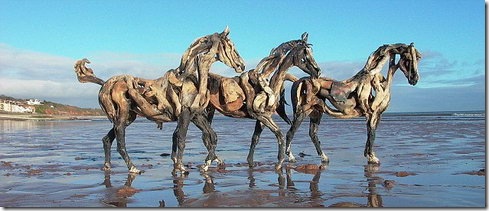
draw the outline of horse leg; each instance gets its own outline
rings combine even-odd
[[[135,173],[139,174],[143,172],[143,171],[137,169],[135,165],[131,161],[126,149],[125,142],[125,129],[137,118],[137,114],[129,109],[129,103],[125,101],[120,103],[119,114],[119,118],[116,120],[114,120],[114,128],[115,134],[117,141],[117,149],[119,153],[124,160],[128,168],[130,173]]]
[[[329,163],[329,159],[327,155],[322,151],[321,147],[321,143],[317,135],[318,127],[320,123],[322,117],[322,113],[316,110],[310,114],[310,120],[309,135],[316,149],[318,155],[320,156],[323,163]]]
[[[292,122],[291,126],[286,135],[286,155],[288,156],[289,162],[296,162],[296,159],[291,151],[291,142],[297,130],[305,118],[306,116],[306,114],[302,112],[299,112],[294,114],[294,118]]]
[[[208,152],[204,165],[203,164],[201,168],[204,172],[207,171],[213,160],[215,160],[218,164],[219,165],[223,164],[222,160],[219,159],[215,153],[215,150],[217,146],[217,136],[215,132],[211,127],[211,126],[204,115],[196,115],[192,120],[192,121],[202,132],[202,139],[206,148],[207,148]]]
[[[293,120],[290,128],[286,135],[286,154],[289,158],[289,162],[296,162],[296,159],[291,151],[291,143],[297,130],[307,115],[308,116],[309,115],[314,111],[312,106],[308,109],[304,109],[304,107],[301,107],[301,109],[297,109],[294,113],[294,118]]]
[[[285,139],[280,129],[276,123],[273,120],[271,116],[264,116],[260,115],[258,116],[257,117],[257,121],[258,120],[270,129],[275,135],[277,139],[278,145],[278,154],[277,156],[278,162],[275,166],[275,170],[280,170],[285,159]]]
[[[376,129],[380,118],[379,114],[373,113],[375,114],[369,115],[367,117],[367,139],[364,152],[364,155],[367,159],[369,164],[380,164],[380,160],[377,158],[373,149],[374,141],[375,141]]]
[[[142,173],[142,171],[138,170],[134,164],[131,161],[126,149],[125,142],[125,133],[126,125],[123,123],[119,123],[121,124],[117,124],[114,128],[117,142],[117,150],[121,156],[124,160],[128,168],[130,173]]]
[[[111,169],[111,162],[110,164],[111,156],[111,146],[115,138],[115,134],[114,129],[113,127],[102,140],[103,144],[104,151],[105,155],[105,161],[102,170],[107,171]]]
[[[260,121],[256,121],[254,132],[252,137],[252,141],[250,145],[249,153],[248,154],[247,159],[249,166],[249,167],[253,167],[253,160],[254,150],[259,141],[260,136],[263,130],[263,125]]]
[[[212,122],[212,121],[214,117],[215,112],[215,108],[209,106],[209,107],[206,108],[205,113],[206,111],[206,116],[207,120],[211,126]]]
[[[178,170],[182,172],[186,171],[183,164],[183,154],[185,146],[186,137],[191,117],[191,112],[189,108],[183,108],[178,119],[177,127],[176,128],[173,134],[172,157],[173,162],[174,160],[174,171]]]

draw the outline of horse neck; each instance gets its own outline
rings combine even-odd
[[[273,72],[270,82],[270,86],[273,91],[276,95],[279,95],[283,85],[283,83],[285,79],[286,74],[289,68],[293,66],[292,59],[291,60],[292,57],[287,56],[286,58],[282,59],[280,63],[278,63],[278,67],[275,72]]]
[[[395,64],[395,54],[391,54],[390,57],[389,66],[386,78],[386,80],[385,85],[386,83],[386,89],[390,89],[390,88],[392,84],[393,78],[395,73],[399,68],[399,64]]]
[[[199,56],[196,59],[197,63],[197,67],[201,70],[206,70],[204,71],[209,72],[211,66],[216,62],[217,62],[217,59],[215,58],[215,54],[210,55],[206,54],[204,54]]]
[[[182,71],[188,72],[190,70],[192,74],[195,74],[195,69],[202,68],[210,68],[210,67],[214,61],[215,63],[215,57],[218,52],[218,47],[219,43],[215,42],[207,49],[205,51],[201,49],[195,52],[194,51],[197,47],[195,43],[192,44],[184,53],[181,58],[181,60],[180,64],[178,68]],[[211,60],[212,62],[202,65],[202,62],[207,63],[206,60]],[[202,52],[206,52],[207,53],[202,53]]]
[[[203,54],[198,54],[188,59],[185,66],[183,68],[185,68],[184,72],[190,73],[190,75],[195,75],[200,77],[200,74],[204,73],[208,73],[210,71],[210,67],[217,61],[215,58],[215,54],[211,54],[209,51],[209,53]],[[179,68],[182,68],[181,65]]]
[[[345,80],[344,82],[358,82],[362,80],[365,80],[365,77],[371,77],[377,75],[382,75],[382,70],[384,66],[385,66],[387,62],[389,65],[388,71],[386,77],[386,83],[390,86],[393,79],[393,76],[397,69],[398,69],[398,65],[395,64],[395,56],[397,56],[393,53],[390,53],[389,57],[387,57],[384,63],[379,63],[376,67],[370,69],[369,62],[371,60],[372,54],[369,58],[366,65],[356,74],[350,78]]]

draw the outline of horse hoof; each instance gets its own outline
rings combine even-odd
[[[110,171],[111,169],[110,164],[105,163],[103,167],[102,166],[101,170],[106,171]]]
[[[323,163],[327,163],[325,164],[329,163],[329,157],[327,155],[323,154],[322,156],[321,154],[321,162]]]
[[[176,164],[178,165],[174,165],[174,170],[172,171],[176,172],[180,172],[185,173],[187,171],[184,167],[183,164]]]
[[[368,164],[378,164],[376,165],[380,164],[380,161],[377,157],[373,156],[368,156]]]
[[[201,164],[200,170],[203,172],[207,172],[209,167],[209,165],[203,164],[202,166]]]
[[[250,168],[254,167],[255,163],[254,165],[253,159],[249,159],[249,157],[247,160],[249,168]]]
[[[297,161],[295,157],[291,154],[290,154],[288,158],[288,161],[291,163],[296,163]]]
[[[129,173],[138,174],[140,174],[144,172],[145,171],[140,170],[133,166],[133,167],[130,168]]]
[[[282,168],[282,164],[276,164],[275,166],[275,170],[278,171],[280,171]]]
[[[218,167],[219,166],[225,165],[223,161],[221,159],[217,158],[213,160],[213,161],[217,163]]]

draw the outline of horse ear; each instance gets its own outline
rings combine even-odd
[[[301,37],[303,41],[307,43],[308,35],[308,33],[306,32],[304,32]]]
[[[223,36],[227,37],[230,32],[230,30],[228,26],[226,26],[226,27],[222,33],[221,32],[221,36]]]

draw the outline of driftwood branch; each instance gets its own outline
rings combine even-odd
[[[419,79],[418,70],[418,61],[422,56],[414,47],[413,42],[409,45],[398,43],[399,44],[385,45],[381,46],[369,56],[365,65],[358,73],[349,79],[342,81],[338,81],[328,78],[322,77],[318,79],[310,78],[306,78],[300,79],[293,84],[292,89],[292,102],[294,109],[294,117],[303,117],[301,118],[295,118],[287,135],[287,139],[288,147],[296,131],[306,114],[311,114],[311,124],[310,128],[317,128],[317,123],[312,120],[315,118],[321,118],[321,113],[326,113],[337,118],[350,118],[364,116],[367,120],[367,139],[364,154],[367,158],[369,163],[380,163],[379,159],[375,156],[373,145],[375,138],[375,132],[380,119],[381,114],[388,108],[391,96],[391,92],[390,88],[393,80],[394,73],[399,69],[403,72],[407,79],[409,84],[415,85]],[[322,151],[320,147],[316,132],[312,131],[310,135],[318,153],[322,158],[323,161],[327,162],[328,158]],[[382,75],[381,70],[388,62],[389,66],[386,76]],[[396,64],[396,57],[398,54],[400,57]],[[328,100],[332,107],[324,102]]]
[[[105,82],[101,79],[95,76],[92,69],[87,67],[86,68],[86,64],[90,64],[90,62],[88,59],[84,58],[85,59],[79,60],[77,61],[74,66],[75,72],[77,75],[78,81],[82,83],[89,83],[87,82],[95,83],[101,85],[105,84],[103,83]]]
[[[89,63],[88,59],[83,59],[76,62],[74,68],[79,81],[83,83],[90,82],[102,85],[99,94],[99,103],[109,119],[114,124],[113,128],[104,139],[104,149],[106,157],[104,169],[110,169],[110,144],[117,136],[118,146],[124,146],[124,140],[125,128],[135,120],[138,114],[157,123],[161,130],[163,122],[176,121],[182,114],[184,109],[195,114],[185,113],[186,117],[191,116],[203,115],[203,111],[207,105],[209,98],[207,87],[208,73],[213,62],[219,61],[239,72],[243,71],[244,63],[228,36],[230,28],[226,28],[222,33],[215,33],[196,39],[184,53],[178,68],[170,70],[162,77],[157,79],[145,79],[127,75],[114,76],[105,82],[95,76],[92,69],[85,66]],[[203,116],[199,116],[194,123],[207,134],[203,137],[211,136],[213,132]],[[131,172],[141,172],[132,164],[124,148],[118,150]],[[175,169],[184,170],[181,159],[183,148],[174,157]],[[212,149],[209,149],[209,154],[205,165],[209,165],[212,160],[217,159]],[[181,148],[183,143],[174,140],[172,149]],[[180,136],[186,132],[177,128],[175,133]],[[205,138],[205,144],[216,141]],[[179,118],[186,122],[191,119]]]

